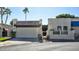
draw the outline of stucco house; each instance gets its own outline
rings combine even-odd
[[[12,31],[12,26],[11,25],[3,24],[4,25],[0,24],[0,37],[4,36],[7,37],[7,36],[10,37],[11,29]],[[6,33],[4,31],[5,29]]]
[[[14,29],[16,32],[16,38],[20,38],[18,39],[25,38],[27,40],[36,41],[40,40],[38,39],[38,35],[42,35],[42,20],[36,21],[20,21],[14,20],[13,22],[14,24],[14,28],[16,29]]]
[[[49,18],[48,21],[48,31],[49,39],[54,41],[59,40],[74,40],[74,30],[71,30],[71,24],[72,18]]]

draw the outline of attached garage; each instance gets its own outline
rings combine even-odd
[[[15,25],[16,29],[16,38],[22,38],[23,40],[23,38],[27,40],[29,39],[30,40],[34,41],[38,41],[38,36],[39,34],[42,35],[42,22],[38,21],[17,21]]]

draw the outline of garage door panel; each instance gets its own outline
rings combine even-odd
[[[38,33],[37,32],[37,28],[17,28],[17,33],[15,34],[19,37],[37,37]]]

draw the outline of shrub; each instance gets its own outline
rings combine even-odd
[[[11,32],[11,36],[12,38],[16,37],[16,32]]]

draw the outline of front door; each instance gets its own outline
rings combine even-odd
[[[6,31],[4,27],[3,29],[2,33],[2,37],[6,37],[7,35],[7,29]]]

